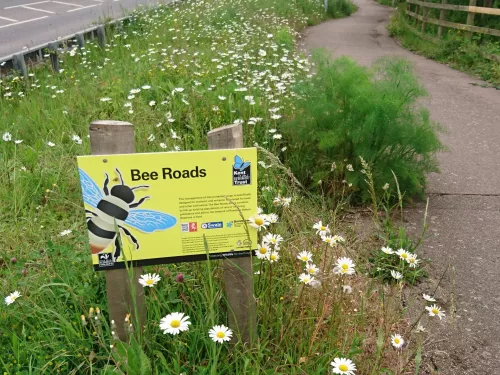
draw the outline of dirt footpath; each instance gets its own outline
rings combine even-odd
[[[413,62],[417,73],[429,94],[424,104],[430,111],[432,119],[442,124],[447,132],[440,137],[450,151],[439,155],[441,174],[430,174],[427,190],[430,198],[428,222],[430,226],[420,254],[431,259],[430,280],[420,287],[426,292],[432,292],[443,271],[451,265],[437,293],[438,300],[446,312],[446,319],[431,322],[425,350],[429,367],[424,373],[432,373],[437,370],[444,375],[500,375],[500,91],[478,86],[485,83],[446,66],[409,52],[388,36],[386,29],[392,10],[369,0],[355,0],[359,8],[358,12],[345,19],[330,21],[308,29],[303,40],[307,49],[326,48],[335,56],[348,55],[364,65],[369,65],[379,57],[390,55],[402,56]],[[409,229],[419,229],[425,206],[421,204],[407,212]]]

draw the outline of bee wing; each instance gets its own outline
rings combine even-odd
[[[177,219],[175,217],[168,214],[156,211],[150,210],[138,209],[130,212],[124,223],[128,225],[147,233],[151,233],[158,230],[165,230],[172,227],[177,223]]]
[[[95,208],[99,202],[103,198],[103,194],[101,190],[97,185],[83,170],[79,168],[79,172],[82,191],[83,195],[83,199],[85,203]]]

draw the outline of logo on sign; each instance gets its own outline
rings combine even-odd
[[[223,222],[206,222],[208,223],[203,223],[201,226],[202,229],[218,229],[223,228]]]
[[[98,261],[99,267],[110,267],[114,266],[114,263],[111,253],[100,253],[102,254],[98,254]]]
[[[240,157],[237,154],[234,159],[233,170],[233,185],[251,185],[251,162],[247,161],[246,162]]]
[[[181,226],[181,232],[197,232],[197,222],[191,222],[187,223],[182,223]]]

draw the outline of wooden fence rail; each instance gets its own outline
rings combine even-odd
[[[424,36],[426,24],[433,24],[438,26],[437,38],[442,38],[443,32],[443,28],[448,28],[466,31],[466,37],[471,38],[473,33],[478,33],[500,37],[500,30],[484,27],[475,26],[474,23],[475,14],[485,14],[489,15],[500,16],[500,9],[495,8],[481,7],[476,6],[476,0],[470,0],[469,6],[447,4],[447,0],[442,0],[441,3],[431,3],[426,1],[416,0],[407,0],[408,6],[406,14],[414,19],[414,25],[416,26],[418,21],[421,21],[421,35]],[[466,24],[451,22],[445,20],[447,11],[461,11],[468,12]],[[439,19],[431,18],[428,17],[428,9],[440,9]],[[411,5],[414,5],[414,11],[411,10]],[[419,32],[414,29],[413,32]]]

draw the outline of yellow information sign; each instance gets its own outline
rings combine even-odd
[[[257,152],[255,148],[221,150],[90,156],[77,157],[83,197],[86,211],[88,231],[93,263],[96,270],[123,268],[125,259],[135,265],[147,265],[202,260],[207,259],[203,236],[207,239],[210,259],[217,259],[247,256],[257,245],[257,235],[255,230],[247,231],[245,220],[257,212]]]

